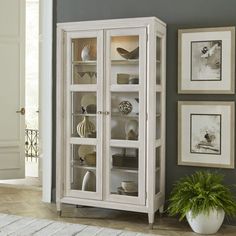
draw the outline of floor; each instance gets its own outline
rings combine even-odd
[[[0,186],[0,213],[13,214],[22,216],[26,216],[42,218],[66,222],[113,228],[154,234],[159,235],[182,236],[192,236],[197,234],[193,233],[186,222],[179,222],[175,219],[156,215],[155,223],[153,231],[148,228],[147,215],[145,214],[137,213],[103,209],[84,207],[77,208],[71,205],[63,205],[62,212],[62,217],[58,217],[57,214],[55,204],[41,203],[41,191],[38,189],[29,189],[8,187]],[[227,226],[223,225],[219,232],[215,235],[220,236],[224,235],[231,236],[236,236],[236,226]]]
[[[39,171],[38,164],[38,159],[29,157],[25,159],[25,173],[26,177],[23,179],[16,179],[4,180],[0,180],[0,187],[3,186],[13,187],[20,188],[30,188],[37,189],[41,190],[41,182],[39,177],[38,169]]]
[[[28,176],[24,179],[20,179],[4,180],[0,180],[0,187],[18,188],[30,189],[41,190],[41,182],[39,178],[37,177],[28,177]]]

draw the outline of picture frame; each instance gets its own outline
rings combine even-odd
[[[178,30],[178,93],[183,94],[235,94],[235,27],[218,27],[216,28],[183,29]]]
[[[235,102],[224,102],[180,101],[178,103],[178,165],[197,166],[224,168],[234,168],[234,142],[235,116],[234,118],[235,110]]]

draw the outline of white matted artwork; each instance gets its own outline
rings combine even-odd
[[[201,102],[183,101],[178,103],[178,165],[217,167],[226,168],[234,168],[234,106],[234,102]]]
[[[203,93],[222,94],[230,94],[234,93],[234,72],[235,64],[234,66],[235,56],[235,27],[220,27],[216,28],[188,29],[178,31],[178,93],[194,93],[199,94]]]

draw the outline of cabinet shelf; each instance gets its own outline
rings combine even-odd
[[[111,115],[112,117],[127,118],[138,118],[139,116],[139,114],[137,113],[130,113],[126,115],[125,115],[120,112],[112,112]]]
[[[97,139],[95,138],[87,138],[75,137],[71,137],[69,141],[71,145],[72,144],[85,145],[96,145],[97,143]]]
[[[92,170],[96,170],[96,166],[81,165],[80,166],[79,161],[74,161],[71,163],[71,167],[78,168],[79,169]]]
[[[97,65],[97,61],[92,60],[90,61],[72,61],[72,64],[75,65],[80,65],[84,66],[88,65],[89,66],[93,66]]]
[[[110,90],[113,92],[137,92],[141,89],[140,88],[139,84],[132,84],[134,85],[128,84],[130,85],[112,85],[110,86]]]
[[[110,170],[113,171],[125,173],[132,173],[137,174],[138,172],[138,168],[124,167],[114,167]]]
[[[90,114],[86,113],[72,113],[73,116],[83,116],[96,117],[97,115],[98,114],[94,114],[90,113],[92,114],[88,113]]]
[[[125,115],[120,112],[112,112],[111,115],[113,117],[128,118],[138,118],[139,117],[139,113],[130,113],[126,115]],[[161,115],[162,114],[158,113],[157,112],[156,117],[161,117]]]
[[[111,63],[113,65],[138,65],[139,64],[139,60],[138,59],[135,59],[131,60],[112,60]]]

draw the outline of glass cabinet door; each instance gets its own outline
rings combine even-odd
[[[106,74],[106,98],[106,143],[108,144],[106,156],[106,198],[110,201],[121,202],[135,204],[145,204],[145,152],[144,154],[145,138],[146,106],[145,96],[146,64],[146,30],[143,28],[136,28],[127,30],[121,29],[110,30],[106,31]]]
[[[102,195],[101,184],[101,176],[102,170],[101,157],[102,121],[102,99],[103,93],[102,78],[103,50],[102,31],[95,31],[87,32],[76,33],[68,33],[66,38],[67,42],[66,55],[67,55],[66,74],[66,103],[67,110],[65,111],[66,125],[66,172],[66,192],[67,196],[96,199],[101,199]]]

